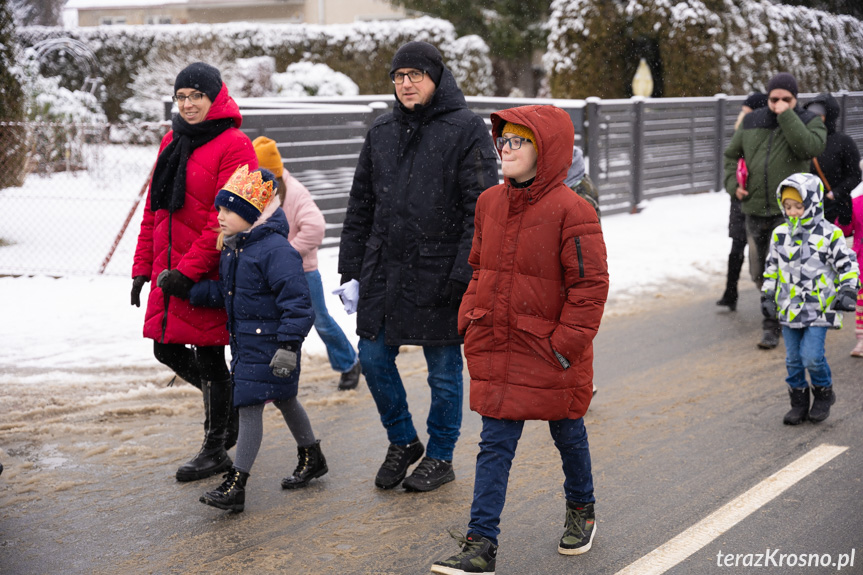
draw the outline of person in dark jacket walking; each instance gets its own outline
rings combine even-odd
[[[183,69],[176,78],[173,92],[179,111],[172,121],[172,130],[163,138],[145,206],[132,267],[133,286],[131,294],[131,304],[140,307],[140,295],[144,284],[152,280],[155,285],[147,299],[143,336],[154,340],[154,357],[189,383],[202,390],[205,414],[203,444],[198,454],[176,471],[177,481],[199,480],[219,473],[232,466],[226,450],[235,443],[236,429],[231,402],[231,380],[225,359],[225,347],[228,343],[225,310],[193,307],[187,300],[190,286],[201,279],[217,279],[219,254],[215,247],[217,215],[213,202],[218,191],[240,165],[258,166],[251,140],[239,129],[243,121],[237,104],[230,96],[217,68],[197,61]]]
[[[340,241],[339,266],[342,285],[358,280],[357,326],[359,359],[365,379],[374,399],[390,444],[374,483],[381,489],[393,488],[403,481],[407,490],[430,491],[454,479],[452,455],[461,427],[463,389],[461,339],[457,331],[457,309],[472,274],[467,260],[474,229],[474,208],[480,192],[497,182],[497,160],[491,137],[482,119],[469,110],[451,72],[445,67],[439,50],[425,42],[409,42],[398,49],[389,68],[397,98],[392,111],[377,118],[367,134],[356,169]],[[421,345],[426,358],[431,396],[427,425],[429,438],[427,452],[417,434],[395,360],[401,345]],[[408,467],[421,458],[425,450],[426,456],[406,480]]]
[[[492,127],[501,156],[505,183],[486,190],[477,202],[475,235],[469,260],[474,271],[459,312],[459,332],[464,334],[470,381],[470,407],[483,417],[469,525],[466,536],[451,532],[462,546],[462,552],[432,565],[431,572],[449,575],[495,572],[500,518],[504,506],[510,470],[526,419],[546,421],[563,463],[566,524],[557,549],[563,555],[581,555],[590,549],[596,532],[592,468],[584,416],[592,398],[593,340],[600,326],[609,287],[606,249],[598,217],[591,205],[564,185],[575,130],[567,113],[557,107],[537,105],[513,108],[492,114]]]
[[[751,277],[760,290],[763,284],[764,265],[768,254],[772,231],[785,220],[773,194],[779,183],[792,174],[808,171],[811,159],[821,154],[825,146],[827,131],[820,117],[799,107],[797,99],[798,85],[792,74],[781,72],[772,77],[767,86],[768,106],[747,114],[740,128],[736,130],[724,154],[725,190],[742,202],[742,210],[745,216]],[[762,337],[757,347],[771,350],[778,345],[781,329],[777,318],[765,317],[762,322]],[[747,188],[741,187],[737,181],[738,160],[744,158],[748,171]]]
[[[852,205],[851,193],[861,181],[860,154],[857,145],[850,136],[837,130],[837,124],[841,114],[839,103],[830,93],[822,93],[803,107],[821,117],[827,129],[826,145],[824,151],[812,161],[809,172],[820,177],[825,188],[824,209],[824,218],[829,222],[845,226],[851,223]]]
[[[745,248],[747,243],[745,223],[745,217],[741,208],[741,201],[731,195],[729,218],[729,236],[732,240],[732,246],[729,254],[726,287],[722,297],[715,303],[719,306],[727,306],[731,311],[735,311],[738,299],[738,283],[740,274],[745,257]],[[735,130],[739,128],[745,116],[754,110],[767,106],[767,96],[760,92],[754,92],[749,95],[741,106],[741,110],[735,123]],[[737,182],[740,187],[746,188],[745,179],[749,173],[743,157],[739,161]]]
[[[307,415],[297,397],[302,343],[314,323],[314,313],[300,255],[288,242],[288,222],[274,191],[275,175],[265,170],[249,171],[248,166],[241,166],[216,196],[215,204],[219,209],[220,234],[216,243],[221,251],[219,281],[209,280],[197,283],[190,289],[190,301],[194,305],[226,308],[231,339],[231,372],[234,383],[234,404],[238,407],[240,424],[236,460],[219,487],[199,498],[202,503],[222,509],[240,512],[244,510],[246,483],[262,441],[264,405],[271,401],[280,410],[297,444],[299,464],[293,474],[282,480],[282,488],[289,489],[304,487],[310,481],[327,473],[328,467]]]

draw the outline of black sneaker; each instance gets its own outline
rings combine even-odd
[[[338,385],[338,389],[343,391],[348,390],[355,389],[358,385],[361,372],[361,366],[358,360],[350,370],[341,374],[340,380]]]
[[[446,575],[457,575],[473,573],[480,573],[494,575],[497,550],[497,546],[487,539],[471,533],[466,537],[455,531],[450,531],[450,536],[457,540],[463,551],[443,561],[436,561],[431,568],[431,572]]]
[[[567,501],[566,508],[565,530],[560,540],[558,550],[561,555],[578,555],[586,552],[591,548],[593,539],[595,535],[595,513],[593,504],[577,504]]]
[[[382,489],[390,489],[396,487],[406,476],[408,467],[420,459],[424,452],[424,446],[417,437],[408,444],[404,445],[390,444],[387,453],[384,463],[381,466],[375,479],[375,485]]]
[[[407,491],[412,491],[425,492],[434,490],[444,484],[454,480],[455,476],[452,463],[444,460],[436,459],[426,456],[414,470],[410,476],[405,479],[403,485]]]

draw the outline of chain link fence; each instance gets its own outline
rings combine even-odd
[[[106,124],[16,123],[0,122],[0,275],[46,274],[59,276],[96,274],[129,275],[149,177],[157,156],[158,143],[141,144],[132,142],[158,141],[156,134],[168,132],[168,124],[110,125]]]

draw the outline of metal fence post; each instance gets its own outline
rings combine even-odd
[[[631,213],[637,213],[642,198],[644,127],[643,122],[644,98],[640,96],[634,96],[632,99],[633,110],[632,111],[632,134],[631,163],[630,168],[631,172],[632,200]]]
[[[585,100],[587,111],[587,120],[586,124],[588,165],[588,173],[599,195],[601,195],[600,168],[600,130],[599,111],[601,100],[597,97],[589,97]]]
[[[716,99],[716,112],[715,116],[716,126],[714,142],[714,156],[715,174],[714,191],[721,191],[724,187],[724,150],[726,146],[725,141],[725,132],[727,101],[727,95],[723,93],[719,93],[714,96]]]

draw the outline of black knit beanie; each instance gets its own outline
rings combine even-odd
[[[393,59],[390,72],[391,79],[395,71],[401,68],[414,68],[420,70],[424,70],[438,87],[444,67],[441,53],[433,46],[427,42],[419,41],[411,41],[401,46],[396,53]]]
[[[772,77],[767,86],[767,94],[769,95],[772,90],[777,89],[783,89],[788,91],[796,98],[798,94],[798,86],[795,78],[789,73],[785,72],[781,72]]]
[[[221,90],[223,82],[219,70],[211,65],[201,62],[196,62],[186,67],[177,75],[174,86],[174,93],[183,88],[192,88],[200,91],[207,95],[211,102],[214,102]]]
[[[756,110],[764,107],[767,105],[768,99],[767,95],[756,91],[751,94],[744,100],[743,105],[747,106],[752,110]]]

